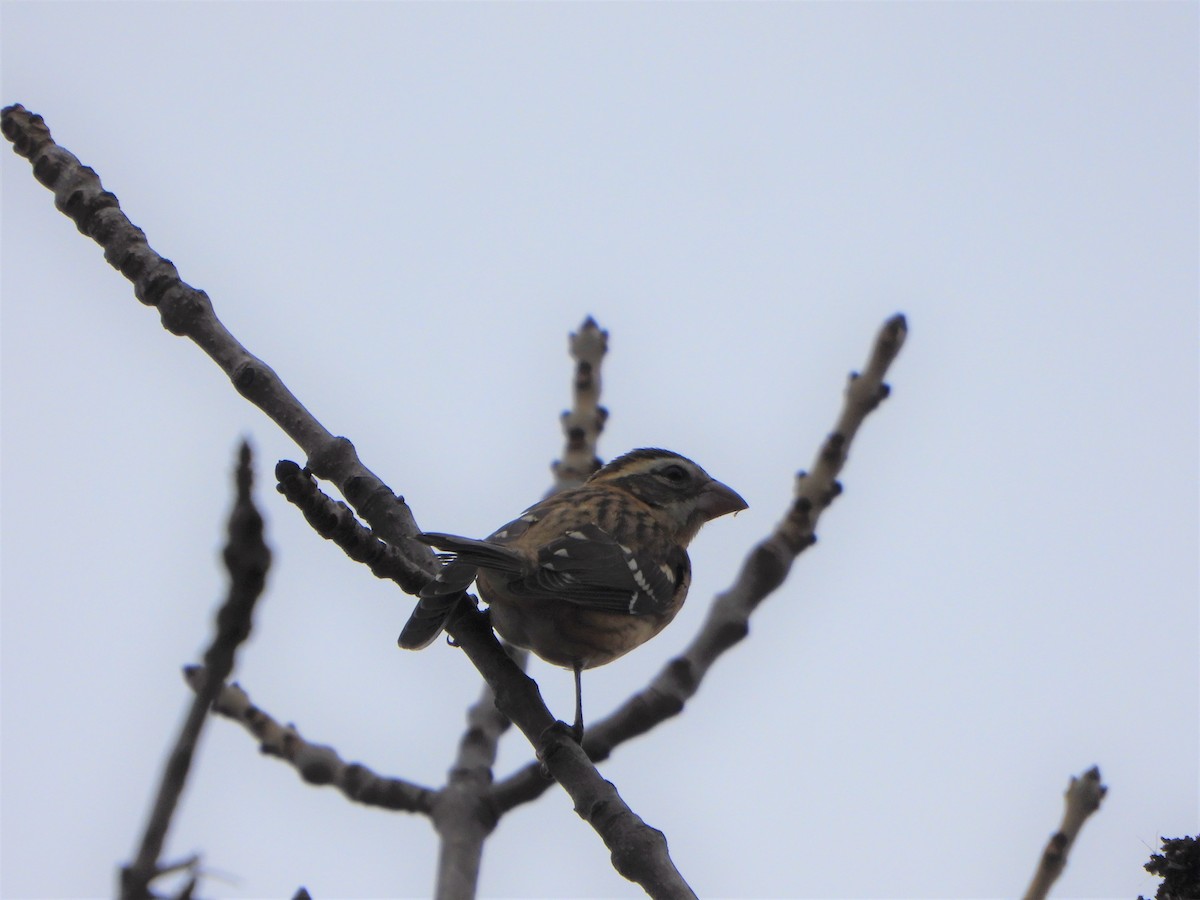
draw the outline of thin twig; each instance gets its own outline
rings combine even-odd
[[[572,387],[573,402],[570,410],[562,413],[561,420],[565,440],[562,458],[551,465],[555,480],[551,494],[580,485],[602,466],[597,454],[597,444],[608,415],[607,409],[600,405],[601,387],[601,365],[607,350],[608,332],[600,328],[592,317],[588,315],[578,331],[569,335],[569,352],[575,363]]]
[[[1069,852],[1084,823],[1090,815],[1097,811],[1108,789],[1102,782],[1098,767],[1094,766],[1078,777],[1072,776],[1064,797],[1064,814],[1059,830],[1051,836],[1041,856],[1033,878],[1024,896],[1024,900],[1044,900],[1053,885],[1065,868]]]
[[[121,894],[127,898],[150,897],[149,884],[163,871],[158,862],[171,820],[185,785],[196,746],[210,707],[232,669],[237,648],[249,636],[254,606],[263,589],[270,562],[270,552],[263,540],[263,520],[251,497],[252,476],[250,447],[242,442],[236,475],[237,497],[229,522],[224,558],[231,580],[227,599],[218,612],[216,633],[204,656],[206,668],[213,675],[199,686],[179,735],[165,765],[156,797],[135,860],[121,870]]]
[[[220,688],[212,705],[212,711],[236,722],[258,739],[261,753],[289,762],[305,782],[315,785],[335,787],[350,800],[364,805],[397,811],[431,814],[436,791],[408,781],[379,775],[364,765],[344,762],[334,748],[305,740],[293,725],[284,725],[252,703],[246,691],[236,684],[220,684]],[[189,666],[184,669],[185,681],[197,692],[209,683],[208,672],[201,666]]]
[[[183,282],[174,264],[150,248],[145,233],[126,217],[115,195],[105,190],[94,170],[54,142],[42,118],[17,103],[0,111],[0,129],[18,154],[30,160],[35,178],[54,192],[56,207],[75,222],[77,229],[104,247],[105,259],[132,283],[138,300],[158,309],[164,329],[192,340],[227,374],[237,391],[274,421],[307,455],[307,467],[319,477],[331,481],[384,541],[401,550],[417,568],[432,576],[439,566],[432,549],[409,539],[419,530],[408,506],[362,463],[349,439],[332,435],[299,401],[267,364],[250,353],[219,320],[206,293]]]
[[[347,505],[331,498],[320,491],[310,471],[289,460],[280,460],[276,466],[277,491],[300,510],[314,530],[321,536],[335,543],[353,560],[367,566],[376,577],[392,581],[410,594],[416,594],[429,580],[428,573],[395,547],[380,540],[371,529],[361,524]]]

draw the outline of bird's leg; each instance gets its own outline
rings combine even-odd
[[[583,723],[582,708],[581,666],[578,662],[573,665],[575,688],[576,709],[574,723],[572,729],[573,735],[578,743],[582,744],[584,729]]]

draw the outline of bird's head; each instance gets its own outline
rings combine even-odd
[[[732,489],[708,475],[699,465],[677,453],[655,448],[644,448],[631,451],[611,461],[590,477],[589,483],[607,483],[625,490],[652,508],[663,525],[671,530],[683,545],[689,543],[704,523],[728,513],[735,513],[747,508],[747,503]]]

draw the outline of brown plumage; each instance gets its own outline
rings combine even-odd
[[[437,532],[421,534],[416,539],[453,554],[438,576],[427,585],[400,638],[400,646],[418,650],[436,638],[461,592],[475,580],[480,596],[490,605],[493,628],[505,639],[575,673],[577,707],[574,729],[582,735],[580,671],[611,662],[659,633],[682,607],[692,575],[686,548],[705,521],[747,508],[744,499],[685,457],[662,449],[639,449],[619,457],[597,471],[583,485],[550,496],[481,541]]]

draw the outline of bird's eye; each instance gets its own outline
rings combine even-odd
[[[677,464],[673,464],[661,469],[660,474],[673,484],[682,484],[688,480],[689,474],[685,468]]]

